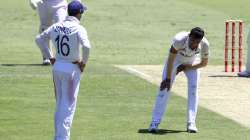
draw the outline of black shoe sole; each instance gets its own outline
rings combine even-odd
[[[153,130],[147,132],[152,133],[158,133],[158,130],[153,129]]]
[[[188,133],[197,133],[197,131],[193,130],[187,130]]]
[[[42,65],[47,66],[52,65],[49,63],[42,63]]]

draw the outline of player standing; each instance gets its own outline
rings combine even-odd
[[[204,36],[204,32],[202,28],[196,27],[191,30],[191,32],[181,32],[176,35],[173,40],[170,50],[169,55],[164,67],[162,78],[162,80],[154,108],[152,114],[152,121],[149,128],[149,132],[158,132],[158,127],[164,114],[167,103],[172,85],[174,82],[175,77],[179,72],[184,71],[188,81],[188,98],[187,121],[187,131],[191,133],[195,133],[198,131],[195,123],[198,105],[198,93],[197,91],[200,74],[199,68],[207,66],[208,60],[209,50],[208,48],[209,44],[207,40]],[[200,59],[198,63],[197,62],[198,59]]]
[[[65,19],[67,15],[67,1],[65,0],[30,0],[30,5],[34,10],[37,9],[40,21],[39,33],[40,33],[45,30],[54,23],[60,22],[64,20],[66,20]],[[45,59],[45,53],[44,55],[41,51],[43,59],[43,64],[45,65],[49,65],[50,63],[51,62],[47,59]],[[49,47],[49,40],[45,40],[45,41],[48,45]],[[80,1],[82,0],[77,0]]]
[[[76,107],[77,98],[80,84],[81,74],[83,71],[87,62],[89,54],[89,49],[91,48],[85,28],[80,25],[80,20],[83,13],[87,10],[86,6],[85,6],[78,1],[72,1],[68,6],[68,12],[69,16],[67,16],[65,21],[53,24],[53,25],[36,37],[36,41],[41,50],[50,61],[53,65],[53,78],[55,91],[56,103],[56,109],[54,119],[55,123],[55,140],[69,140],[70,136],[70,130],[73,119],[74,114]],[[48,47],[48,45],[44,40],[51,39],[56,51],[56,56],[57,57],[53,58],[52,54]],[[80,57],[80,48],[82,48],[82,57]]]
[[[241,77],[250,77],[250,31],[249,31],[247,40],[247,44],[248,48],[247,47],[248,50],[247,57],[246,70],[238,73],[238,76]]]

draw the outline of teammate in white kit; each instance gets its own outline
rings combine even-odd
[[[83,71],[87,62],[89,54],[89,50],[91,47],[85,28],[80,25],[80,20],[83,13],[87,8],[82,4],[78,1],[72,1],[68,6],[68,14],[69,14],[63,22],[56,23],[43,32],[37,36],[36,40],[37,44],[41,50],[45,55],[45,57],[49,59],[53,65],[53,79],[55,88],[56,104],[56,109],[54,118],[55,120],[55,135],[54,140],[70,140],[70,130],[73,119],[74,114],[76,107],[77,98],[80,84],[81,74]],[[45,41],[47,39],[51,39],[56,51],[56,57],[54,58]],[[81,57],[80,50],[82,48],[82,55]]]
[[[199,68],[207,66],[208,60],[209,50],[208,48],[209,44],[207,39],[204,36],[204,30],[198,27],[194,27],[190,32],[181,32],[176,35],[173,40],[168,57],[165,64],[162,77],[162,80],[154,108],[152,114],[152,121],[149,128],[149,132],[153,133],[158,131],[158,126],[160,123],[164,114],[167,103],[172,85],[174,83],[175,77],[179,72],[183,71],[187,77],[188,83],[188,98],[187,121],[187,132],[194,133],[198,131],[195,123],[198,105],[198,93],[197,91],[200,74]]]
[[[238,76],[241,77],[250,77],[250,30],[248,33],[247,43],[248,49],[247,47],[248,50],[247,57],[246,70],[238,73]]]
[[[65,0],[30,0],[30,6],[35,10],[37,9],[40,21],[39,33],[40,33],[45,30],[54,23],[60,22],[64,20],[66,20],[65,19],[67,15],[67,1]],[[47,59],[45,59],[45,54],[42,53],[43,60],[43,64],[45,65],[49,65],[50,63],[51,62]],[[45,40],[48,45],[49,47],[49,40]],[[79,1],[81,0],[77,0]]]

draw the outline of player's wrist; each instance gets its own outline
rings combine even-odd
[[[163,81],[170,82],[172,80],[169,78],[167,78]]]

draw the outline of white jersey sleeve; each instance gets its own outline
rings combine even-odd
[[[82,46],[82,60],[84,64],[86,64],[88,60],[89,54],[89,49],[91,48],[90,41],[89,41],[86,29],[84,27],[80,26],[78,34],[78,39],[80,43]]]
[[[172,42],[172,46],[177,50],[179,50],[185,48],[185,44],[188,37],[188,34],[190,33],[186,32],[182,31],[184,32],[177,33],[174,38]]]
[[[49,47],[47,43],[46,44],[46,40],[49,40],[51,35],[52,29],[53,31],[53,26],[50,26],[50,27],[41,33],[42,34],[37,35],[36,40],[36,42],[39,47],[43,53],[43,54],[47,55],[44,57],[49,58],[51,58],[53,56],[50,50],[49,51]]]
[[[78,34],[78,38],[80,42],[81,45],[88,48],[92,48],[91,47],[88,37],[86,29],[84,27],[80,26]]]

